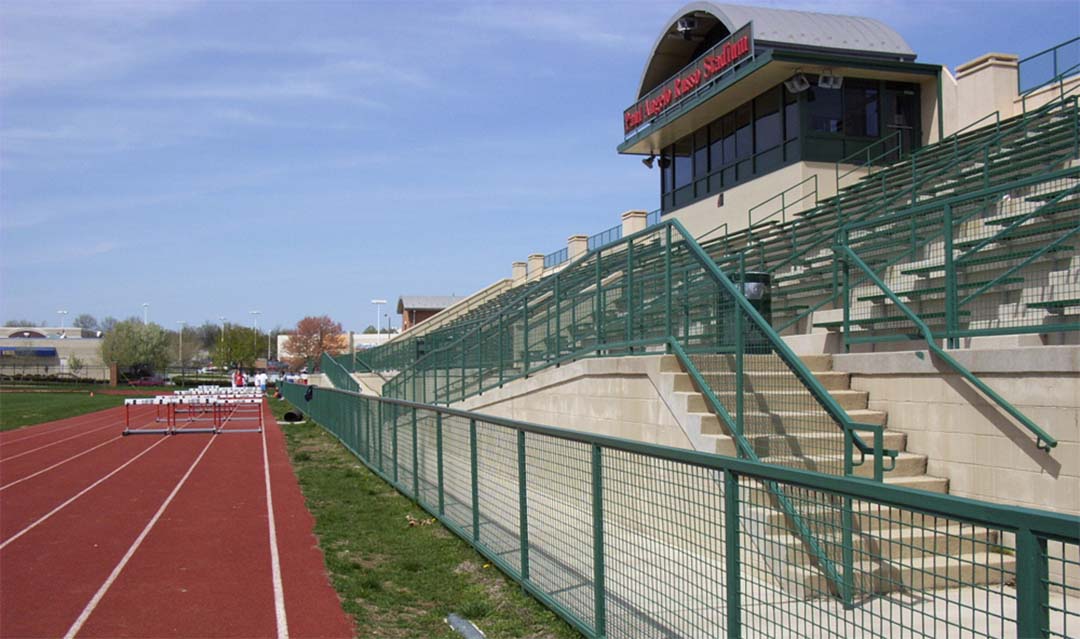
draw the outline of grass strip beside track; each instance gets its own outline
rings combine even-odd
[[[91,397],[88,392],[74,392],[70,393],[52,392],[48,393],[34,392],[0,392],[0,431],[62,419],[122,405],[126,397],[97,394]]]
[[[355,618],[360,636],[460,638],[443,621],[450,611],[472,620],[489,637],[569,638],[581,635],[529,596],[482,557],[412,502],[369,471],[327,432],[308,422],[283,427],[290,456],[309,508],[316,519],[315,533],[319,537],[332,583],[342,599],[345,611]],[[280,419],[288,405],[281,400],[270,400],[275,417]]]

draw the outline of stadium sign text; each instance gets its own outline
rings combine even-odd
[[[694,62],[683,69],[672,78],[654,89],[624,112],[624,131],[627,135],[671,106],[692,93],[704,84],[731,69],[737,63],[748,57],[752,57],[753,49],[752,24],[747,24],[724,40],[717,44]]]

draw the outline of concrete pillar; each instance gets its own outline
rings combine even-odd
[[[645,229],[647,224],[647,219],[648,211],[632,210],[622,214],[622,236],[626,237],[632,234]]]
[[[1014,101],[1017,95],[1018,67],[1018,57],[1010,54],[989,53],[957,67],[956,79],[957,83],[958,127],[964,127],[995,111],[999,112],[1002,120],[1014,115]],[[984,124],[990,124],[989,120]]]
[[[574,235],[569,237],[567,241],[568,251],[568,260],[572,261],[581,257],[588,251],[588,235]]]
[[[527,276],[527,266],[526,262],[517,261],[512,263],[512,277],[511,275],[512,285],[515,286],[525,281]]]
[[[528,256],[528,272],[527,277],[529,281],[535,280],[542,276],[544,269],[544,260],[545,256],[542,254],[532,254]]]

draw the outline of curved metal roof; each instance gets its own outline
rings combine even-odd
[[[720,26],[730,34],[752,20],[754,27],[754,40],[761,44],[789,48],[821,50],[826,49],[913,61],[916,55],[900,34],[880,21],[869,18],[709,2],[693,2],[678,10],[667,23],[653,47],[641,79],[639,97],[658,85],[692,60],[697,44],[673,34],[678,19],[692,15],[698,17],[699,26],[695,34],[699,36]]]

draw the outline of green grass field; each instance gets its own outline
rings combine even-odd
[[[316,530],[334,586],[341,595],[346,612],[354,617],[361,636],[390,637],[459,637],[442,620],[452,611],[472,621],[489,637],[567,638],[581,635],[525,593],[480,555],[409,500],[365,468],[353,455],[322,429],[310,423],[283,426],[292,460],[309,507],[316,520]],[[288,404],[271,400],[275,415],[280,418]]]
[[[79,415],[122,405],[125,398],[121,396],[111,396],[98,393],[91,397],[87,391],[81,392],[0,392],[0,431],[8,430]]]

